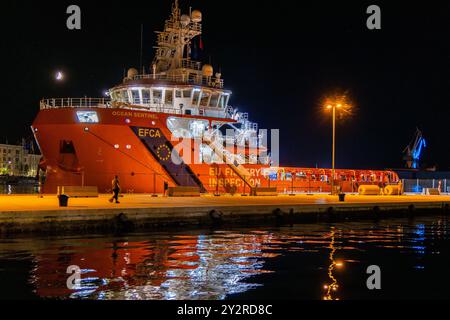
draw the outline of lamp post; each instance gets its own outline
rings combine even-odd
[[[336,105],[332,107],[332,182],[331,180],[332,189],[331,194],[334,195],[335,191],[334,183],[335,181],[335,152],[336,132],[336,108],[337,106]]]
[[[346,98],[344,94],[344,96],[340,96],[333,99],[328,99],[326,106],[327,109],[332,111],[332,166],[331,189],[331,194],[334,195],[335,193],[335,160],[336,138],[336,115],[337,111],[343,113],[350,114],[350,105],[345,103]]]

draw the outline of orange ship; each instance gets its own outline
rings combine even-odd
[[[196,41],[202,33],[202,12],[195,10],[183,15],[175,0],[170,18],[166,20],[164,30],[157,33],[156,54],[149,73],[139,74],[136,69],[131,68],[122,83],[110,89],[108,99],[77,98],[59,99],[43,99],[40,104],[40,111],[31,127],[43,156],[40,167],[45,173],[44,193],[55,193],[58,186],[97,186],[100,192],[110,192],[112,177],[119,175],[123,192],[146,193],[163,193],[166,186],[183,186],[198,187],[201,192],[229,193],[247,192],[258,187],[276,187],[278,192],[331,192],[333,179],[342,192],[355,192],[361,184],[386,184],[398,182],[398,176],[392,171],[335,170],[332,178],[332,169],[290,168],[279,166],[268,151],[274,149],[275,134],[259,129],[257,124],[249,121],[248,114],[240,112],[229,105],[231,92],[225,89],[222,75],[214,72],[212,66],[191,59]],[[267,146],[270,135],[272,147]]]

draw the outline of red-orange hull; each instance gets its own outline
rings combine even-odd
[[[78,123],[76,114],[77,108],[41,109],[32,127],[45,161],[46,179],[44,185],[44,193],[55,193],[58,186],[73,185],[97,186],[100,192],[111,192],[111,181],[115,175],[119,176],[122,192],[147,193],[163,193],[165,181],[170,186],[199,184],[206,192],[244,192],[250,188],[227,164],[186,164],[175,168],[168,164],[169,151],[163,145],[163,138],[171,135],[166,125],[168,114],[108,108],[84,109],[97,111],[100,123]],[[285,168],[271,168],[265,165],[244,165],[251,174],[250,185],[266,187],[277,187],[278,192],[329,192],[331,188],[331,169]],[[344,192],[356,191],[359,183],[377,183],[381,184],[398,180],[396,173],[383,171],[336,170],[336,179]]]

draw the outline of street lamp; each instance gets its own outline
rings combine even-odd
[[[337,96],[326,100],[326,109],[332,111],[332,166],[331,189],[331,194],[334,195],[335,193],[335,156],[336,134],[336,116],[337,112],[343,115],[350,114],[351,104],[347,103],[347,99],[345,95]]]

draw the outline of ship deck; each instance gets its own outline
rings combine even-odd
[[[448,214],[450,210],[450,195],[432,196],[414,195],[392,196],[371,196],[347,195],[344,202],[339,202],[337,197],[324,194],[316,194],[310,195],[303,194],[294,196],[286,195],[263,197],[222,196],[216,197],[210,195],[184,198],[152,197],[148,195],[126,195],[120,199],[120,205],[107,202],[110,195],[101,195],[97,198],[70,198],[68,207],[61,208],[55,195],[48,195],[41,198],[35,195],[22,195],[0,196],[0,234],[27,232],[73,232],[110,231],[146,228],[165,227],[227,225],[245,226],[254,223],[292,223],[304,221],[314,221],[342,219],[379,218],[398,216],[409,217],[419,214]]]

